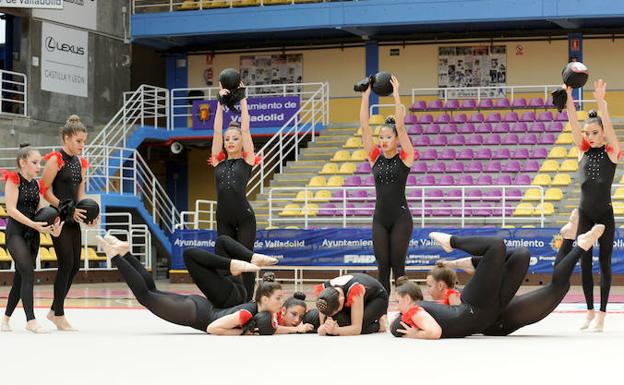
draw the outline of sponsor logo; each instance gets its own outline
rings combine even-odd
[[[81,56],[85,55],[86,51],[84,47],[78,45],[74,45],[67,43],[61,42],[57,40],[52,36],[47,36],[45,39],[45,46],[48,52],[52,52],[59,51],[64,52],[68,52],[77,55]]]

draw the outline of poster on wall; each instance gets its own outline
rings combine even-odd
[[[0,7],[13,8],[20,8],[43,9],[63,9],[63,0],[30,0],[32,1],[24,0],[0,0]]]
[[[88,32],[44,22],[42,26],[41,71],[41,90],[84,97],[88,97]]]
[[[97,0],[63,0],[63,10],[49,9],[36,9],[32,11],[33,17],[57,22],[77,27],[95,30],[97,29]]]
[[[275,84],[286,84],[301,83],[303,74],[303,54],[289,54],[287,55],[267,55],[245,56],[240,56],[240,70],[242,81],[249,86],[264,86],[253,90],[254,94],[262,93],[263,94],[277,92],[281,93],[284,88],[271,87],[268,85]],[[288,86],[286,92],[301,92],[301,86]]]
[[[504,89],[497,87],[506,85],[506,46],[462,46],[458,47],[439,47],[439,61],[438,88],[479,87],[492,87],[480,95],[492,98],[505,97]],[[468,98],[477,96],[476,90],[455,90],[448,93],[448,98]]]

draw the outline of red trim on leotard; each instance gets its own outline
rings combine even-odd
[[[20,182],[19,176],[17,172],[12,172],[2,169],[4,170],[0,170],[0,173],[2,173],[2,178],[5,182],[9,181],[13,182],[16,186],[19,186]]]
[[[417,314],[417,313],[423,309],[420,306],[416,305],[412,307],[407,311],[407,312],[403,314],[401,320],[405,323],[411,327],[415,327],[419,329],[421,329],[413,320],[413,316]]]
[[[278,311],[276,314],[276,316],[277,324],[281,326],[287,326],[284,323],[284,321],[281,314],[281,311]]]
[[[358,283],[357,283],[352,286],[349,290],[345,304],[346,307],[351,307],[353,301],[356,296],[363,295],[365,292],[365,288],[362,284]]]
[[[446,292],[444,297],[442,301],[441,302],[442,304],[449,305],[449,297],[452,295],[456,295],[460,296],[461,294],[458,290],[449,288]]]
[[[216,156],[212,156],[212,154],[207,160],[208,164],[214,167],[220,162],[224,160],[226,157],[225,153],[224,151],[220,151]]]
[[[82,157],[80,157],[81,165],[82,169],[84,170],[88,168],[89,168],[89,163],[86,158]]]
[[[369,156],[369,160],[374,163],[377,160],[381,153],[381,151],[378,146],[375,146],[374,149],[372,149],[368,155]]]
[[[613,152],[614,148],[608,144],[606,144],[605,149],[607,152],[608,153]],[[617,160],[621,160],[619,159],[623,156],[622,151],[619,151],[617,155]]]
[[[64,167],[64,163],[63,158],[61,153],[57,151],[53,151],[45,155],[43,158],[45,161],[49,161],[52,157],[56,157],[58,159],[56,159],[58,170],[62,169]]]
[[[243,326],[247,324],[253,317],[252,313],[245,309],[241,309],[239,312],[239,320],[240,326]]]
[[[579,146],[577,147],[579,148],[581,152],[586,152],[590,147],[590,143],[586,140],[588,139],[582,138],[582,140]]]
[[[39,187],[39,191],[41,195],[45,195],[48,190],[48,188],[45,184],[42,178],[38,181]]]
[[[320,295],[320,293],[325,289],[324,284],[318,284],[314,286],[314,292],[316,296]]]
[[[402,160],[405,160],[407,157],[407,152],[405,152],[402,148],[399,155]],[[419,152],[418,151],[414,149],[414,160],[417,160],[419,156]]]
[[[254,166],[260,164],[262,160],[262,157],[259,155],[255,154],[254,159]],[[242,158],[245,159],[246,159],[247,155],[248,154],[244,151],[242,151]]]

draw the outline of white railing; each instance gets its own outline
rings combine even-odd
[[[530,185],[467,185],[465,186],[406,186],[407,201],[414,219],[419,221],[421,227],[434,223],[455,224],[463,227],[469,222],[475,222],[506,225],[510,222],[520,222],[537,223],[543,228],[545,218],[543,210],[536,216],[511,216],[527,189],[539,189],[540,195],[538,202],[544,206],[544,190],[542,186]],[[359,186],[357,187],[308,187],[299,188],[291,187],[279,187],[269,189],[269,225],[293,223],[301,224],[306,228],[312,225],[323,225],[332,224],[346,227],[350,224],[372,222],[375,198],[375,186]],[[482,191],[501,190],[500,198],[488,197],[472,197],[467,195],[468,190],[478,190]],[[281,216],[284,206],[290,203],[301,204],[301,214],[297,215]],[[433,197],[426,195],[429,190],[441,190],[445,193],[452,190],[460,190],[462,195],[453,197]],[[308,196],[320,190],[326,190],[332,192],[342,191],[341,197],[317,199]],[[466,214],[467,210],[473,210],[488,209],[493,214],[480,216]],[[521,190],[523,194],[512,199],[506,195],[508,190]],[[294,194],[301,191],[305,191],[303,199],[297,200],[291,196],[283,196],[287,193]],[[432,213],[436,211],[462,211],[452,215],[436,215]],[[350,192],[367,191],[367,197],[349,196]],[[348,204],[370,202],[370,207],[353,207]],[[333,215],[322,216],[318,215],[321,210],[332,211]],[[421,197],[410,196],[415,191],[421,191]],[[336,207],[322,208],[322,204],[332,204]],[[316,208],[310,210],[308,204],[317,204]],[[362,212],[362,215],[353,215],[357,211]],[[427,205],[432,203],[439,204],[433,207]],[[500,215],[494,215],[496,211],[500,211]]]
[[[0,70],[0,113],[3,114],[26,116],[28,115],[28,85],[27,76],[24,74],[10,71]]]
[[[490,98],[501,98],[506,97],[512,101],[514,100],[516,94],[529,93],[543,93],[543,100],[547,100],[552,90],[560,88],[562,85],[529,85],[525,86],[501,86],[479,87],[464,87],[442,88],[414,88],[411,90],[412,104],[417,100],[417,96],[429,96],[434,95],[445,101],[449,99],[474,98],[478,100]]]
[[[192,229],[196,230],[203,229],[212,230],[216,229],[216,201],[206,200],[196,200],[195,205],[195,211],[184,211],[180,212],[180,219],[176,228],[183,229]]]
[[[291,117],[277,133],[273,135],[257,153],[262,158],[262,162],[254,167],[248,185],[247,197],[256,192],[263,193],[265,181],[276,172],[282,172],[287,157],[293,154],[296,162],[299,156],[299,144],[307,135],[311,135],[311,141],[315,141],[315,131],[318,124],[326,125],[329,121],[329,83],[316,83],[321,86],[306,100],[301,102],[300,110]]]
[[[270,0],[185,0],[132,0],[132,13],[164,12],[168,12],[190,10],[200,10],[216,8],[222,8],[248,6],[260,6],[278,4],[285,5],[303,3],[297,0],[284,0],[280,1]],[[316,0],[316,2],[328,2],[332,0]],[[359,0],[350,0],[354,2]]]

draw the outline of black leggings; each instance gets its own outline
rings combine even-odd
[[[217,238],[215,248],[216,254],[201,249],[193,248],[184,251],[183,256],[187,269],[193,280],[206,297],[210,301],[218,308],[232,307],[246,302],[247,292],[239,277],[232,276],[229,271],[231,258],[250,262],[254,253],[229,236],[222,235]]]
[[[600,311],[606,312],[607,305],[611,286],[612,274],[612,267],[611,269],[613,245],[615,233],[615,226],[613,209],[610,206],[603,215],[595,217],[579,208],[579,222],[577,234],[582,234],[587,232],[596,224],[601,224],[605,225],[605,231],[598,241],[599,245],[600,285],[600,292],[601,296],[600,307]],[[588,310],[594,309],[593,290],[594,285],[592,267],[592,247],[588,251],[584,252],[581,258],[581,272],[583,290]]]
[[[379,321],[387,312],[389,301],[388,297],[381,296],[372,299],[367,303],[365,305],[363,317],[361,334],[370,334],[379,332],[380,325]],[[332,318],[336,321],[340,327],[351,325],[351,308],[344,308]]]
[[[373,244],[374,252],[378,267],[378,279],[388,294],[391,292],[390,275],[391,270],[395,279],[401,276],[405,275],[405,264],[406,256],[413,229],[413,223],[411,215],[408,210],[404,210],[399,214],[392,217],[382,213],[375,213],[372,226]]]
[[[514,297],[499,316],[497,322],[483,332],[487,335],[507,335],[524,326],[530,325],[543,319],[550,314],[560,303],[568,292],[570,285],[570,278],[576,265],[584,251],[578,246],[573,248],[573,240],[564,239],[556,258],[551,282],[547,285],[531,292]]]
[[[217,235],[227,235],[241,243],[246,248],[249,250],[253,250],[256,237],[256,222],[255,215],[248,215],[234,220],[226,218],[221,218],[218,214],[217,221]],[[245,288],[246,292],[245,302],[252,299],[254,291],[256,274],[252,273],[243,273],[241,275],[243,284]],[[220,255],[219,250],[215,251]]]
[[[51,308],[56,316],[64,316],[64,302],[76,274],[80,270],[81,240],[81,231],[79,223],[66,223],[63,226],[60,236],[52,239],[56,254],[58,263],[58,268],[56,277],[54,283],[54,299]]]
[[[10,234],[7,238],[7,248],[11,256],[15,263],[15,272],[11,289],[8,296],[5,315],[9,317],[12,315],[20,299],[22,300],[22,304],[25,312],[27,321],[35,319],[33,306],[34,268],[39,246],[39,233],[31,231],[29,231],[24,234]]]

